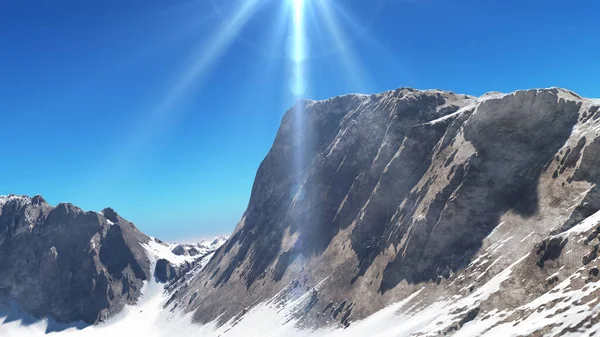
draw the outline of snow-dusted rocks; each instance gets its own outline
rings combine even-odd
[[[210,241],[204,241],[193,244],[169,244],[156,239],[151,239],[145,246],[151,254],[157,257],[154,275],[159,282],[166,283],[171,283],[175,282],[185,275],[189,273],[194,269],[198,269],[199,266],[203,267],[215,251],[226,241],[226,237],[220,237]]]
[[[597,103],[562,88],[518,91],[510,94],[490,93],[478,98],[435,90],[400,89],[375,95],[347,95],[323,101],[302,101],[285,115],[272,148],[259,168],[248,209],[230,239],[207,265],[173,300],[183,312],[193,312],[196,322],[242,322],[256,305],[277,297],[287,303],[303,296],[311,303],[292,313],[299,327],[345,327],[421,290],[418,298],[409,305],[414,311],[464,298],[464,302],[425,335],[457,333],[495,310],[511,310],[523,304],[522,293],[541,294],[551,288],[521,287],[519,279],[553,278],[573,240],[560,235],[600,209],[600,196],[595,186],[600,180],[596,167],[600,127]],[[590,262],[598,253],[594,247],[586,253]],[[342,303],[349,314],[335,314]],[[222,301],[223,293],[236,301]],[[580,258],[570,264],[582,266]]]
[[[52,207],[40,196],[33,197],[10,195],[0,197],[0,303],[17,308],[36,318],[46,318],[55,322],[81,322],[85,325],[103,322],[122,311],[126,306],[136,305],[142,294],[144,286],[157,280],[172,286],[185,274],[193,275],[192,270],[198,271],[206,264],[216,249],[224,242],[225,238],[189,245],[168,244],[143,234],[131,223],[121,217],[110,207],[98,212],[86,212],[71,204],[65,203]]]
[[[49,317],[60,322],[82,321],[89,324],[100,322],[118,312],[127,304],[135,304],[140,295],[143,284],[151,275],[150,262],[142,245],[149,239],[110,208],[98,213],[85,211],[64,202],[52,208],[41,196],[31,197],[9,195],[0,198],[0,301],[12,301],[35,317]]]

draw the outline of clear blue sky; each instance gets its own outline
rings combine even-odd
[[[99,210],[110,205],[149,234],[173,241],[231,232],[245,209],[257,167],[270,148],[283,113],[295,100],[289,89],[290,63],[286,55],[285,37],[289,34],[289,0],[265,0],[238,33],[232,28],[236,5],[234,0],[42,0],[0,0],[0,98],[2,155],[0,194],[41,194],[52,204],[67,200],[85,209]],[[307,97],[318,99],[350,92],[378,92],[403,86],[444,89],[476,95],[489,91],[512,91],[521,88],[563,86],[586,96],[600,96],[600,4],[596,1],[526,1],[370,0],[306,0],[314,10],[306,12],[307,37],[311,47],[307,66],[309,77]],[[334,14],[340,28],[337,37],[344,42],[337,43],[315,1],[338,2]]]

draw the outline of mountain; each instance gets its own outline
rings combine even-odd
[[[165,243],[142,234],[112,211],[84,212],[67,203],[51,208],[40,197],[3,197],[0,219],[0,290],[33,316],[72,322],[79,319],[95,325],[79,330],[73,327],[62,328],[59,336],[261,336],[363,337],[368,336],[593,336],[599,333],[600,294],[600,189],[600,102],[561,88],[523,90],[507,94],[491,93],[476,97],[444,91],[403,88],[374,95],[346,95],[322,101],[302,100],[286,113],[271,149],[259,167],[246,212],[230,237],[210,244],[181,245]],[[52,329],[51,321],[4,318],[0,310],[0,336],[40,336]],[[81,309],[81,293],[94,293],[92,309]],[[101,278],[101,270],[107,279],[101,292],[88,290]],[[38,266],[57,265],[47,272]]]
[[[49,316],[63,322],[82,321],[91,324],[101,321],[121,309],[127,304],[134,304],[139,297],[143,282],[151,276],[150,262],[142,246],[149,238],[137,230],[134,225],[120,217],[114,210],[108,208],[99,213],[85,211],[65,202],[52,208],[40,195],[32,198],[11,195],[0,199],[0,292],[4,297],[13,299],[28,312],[36,316]]]
[[[52,208],[40,195],[33,197],[10,195],[0,197],[0,301],[12,302],[34,317],[47,317],[59,322],[80,322],[84,325],[99,323],[120,312],[125,306],[137,304],[145,284],[152,280],[155,275],[158,282],[174,282],[186,272],[193,269],[201,260],[205,263],[207,258],[223,242],[222,238],[210,243],[202,243],[194,245],[170,245],[149,237],[142,233],[131,223],[121,217],[111,207],[99,212],[86,212],[71,204],[64,202]]]
[[[597,220],[574,233],[580,222],[600,211],[597,162],[599,147],[598,101],[586,99],[568,90],[556,88],[519,91],[510,94],[488,93],[479,98],[436,90],[422,91],[404,88],[375,95],[348,95],[321,101],[303,101],[286,113],[273,145],[258,170],[248,209],[227,243],[219,249],[203,271],[193,277],[190,286],[172,299],[199,323],[223,325],[233,329],[265,304],[297,303],[289,315],[298,327],[312,328],[347,327],[399,301],[414,297],[406,306],[415,312],[443,303],[454,310],[441,322],[429,328],[429,335],[454,333],[469,321],[482,320],[499,325],[504,321],[517,324],[536,311],[519,309],[537,298],[542,302],[556,284],[571,279],[573,289],[585,288],[589,301],[596,293],[598,238]],[[590,323],[596,322],[590,305],[574,306],[560,310],[582,310]],[[463,303],[458,308],[447,303]]]

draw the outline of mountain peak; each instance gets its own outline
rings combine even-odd
[[[100,212],[100,213],[107,219],[114,223],[118,223],[119,221],[119,216],[117,212],[113,209],[109,207],[105,208]]]
[[[60,203],[55,207],[48,205],[40,195],[33,197],[11,195],[0,197],[0,257],[1,272],[0,277],[1,295],[14,301],[29,313],[39,317],[50,317],[61,322],[83,321],[90,324],[99,322],[119,311],[127,304],[135,304],[140,295],[143,284],[152,273],[149,259],[144,246],[149,239],[131,224],[125,221],[119,226],[107,226],[98,213],[84,211],[70,203]],[[105,217],[110,221],[116,217],[116,213],[108,211]],[[28,282],[13,282],[24,278]]]
[[[545,193],[551,186],[574,198],[582,192],[579,188],[568,184],[587,144],[598,136],[589,132],[584,140],[572,130],[594,130],[595,112],[591,102],[566,89],[554,88],[523,90],[506,94],[493,92],[477,97],[433,89],[401,88],[373,95],[346,95],[305,103],[303,114],[287,111],[272,148],[258,170],[249,205],[235,232],[201,273],[192,280],[190,287],[178,294],[187,310],[196,310],[195,318],[203,322],[232,318],[228,313],[241,312],[263,299],[271,298],[299,280],[308,288],[319,283],[317,312],[325,311],[327,303],[352,303],[354,317],[360,318],[381,309],[382,305],[418,290],[423,285],[441,283],[464,270],[477,256],[496,227],[504,220],[503,229],[511,228],[526,241],[526,229],[517,227],[520,222],[539,231],[548,220],[541,211],[552,208],[552,222],[572,223],[600,206],[595,198],[588,199],[589,211],[564,208],[556,209]],[[530,250],[518,247],[500,264],[506,267]],[[235,303],[217,301],[224,291],[238,299]],[[377,296],[377,301],[367,301],[365,297]],[[321,324],[332,318],[324,314]]]
[[[47,203],[45,199],[40,195],[35,195],[35,196],[31,198],[32,203],[37,204]]]

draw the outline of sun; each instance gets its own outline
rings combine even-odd
[[[319,90],[312,80],[311,67],[324,59],[333,59],[332,67],[338,67],[339,77],[345,78],[354,92],[369,92],[371,82],[368,73],[364,71],[360,59],[356,56],[351,42],[365,35],[366,28],[376,15],[368,15],[367,25],[358,23],[366,21],[362,12],[352,12],[353,5],[366,0],[201,0],[192,2],[202,5],[202,15],[208,15],[208,20],[215,20],[210,29],[190,52],[188,58],[161,95],[142,121],[130,134],[129,140],[123,145],[116,167],[126,167],[148,142],[167,126],[179,118],[184,109],[176,109],[177,105],[195,89],[195,95],[202,95],[199,91],[209,83],[211,72],[223,61],[224,57],[236,43],[242,42],[263,57],[265,63],[277,65],[277,69],[283,69],[284,79],[283,86],[287,86],[285,101],[298,101],[316,96]],[[383,3],[390,0],[370,0],[378,13]],[[296,114],[305,114],[305,107],[296,103]],[[295,125],[298,134],[302,135],[306,129],[304,125]]]

